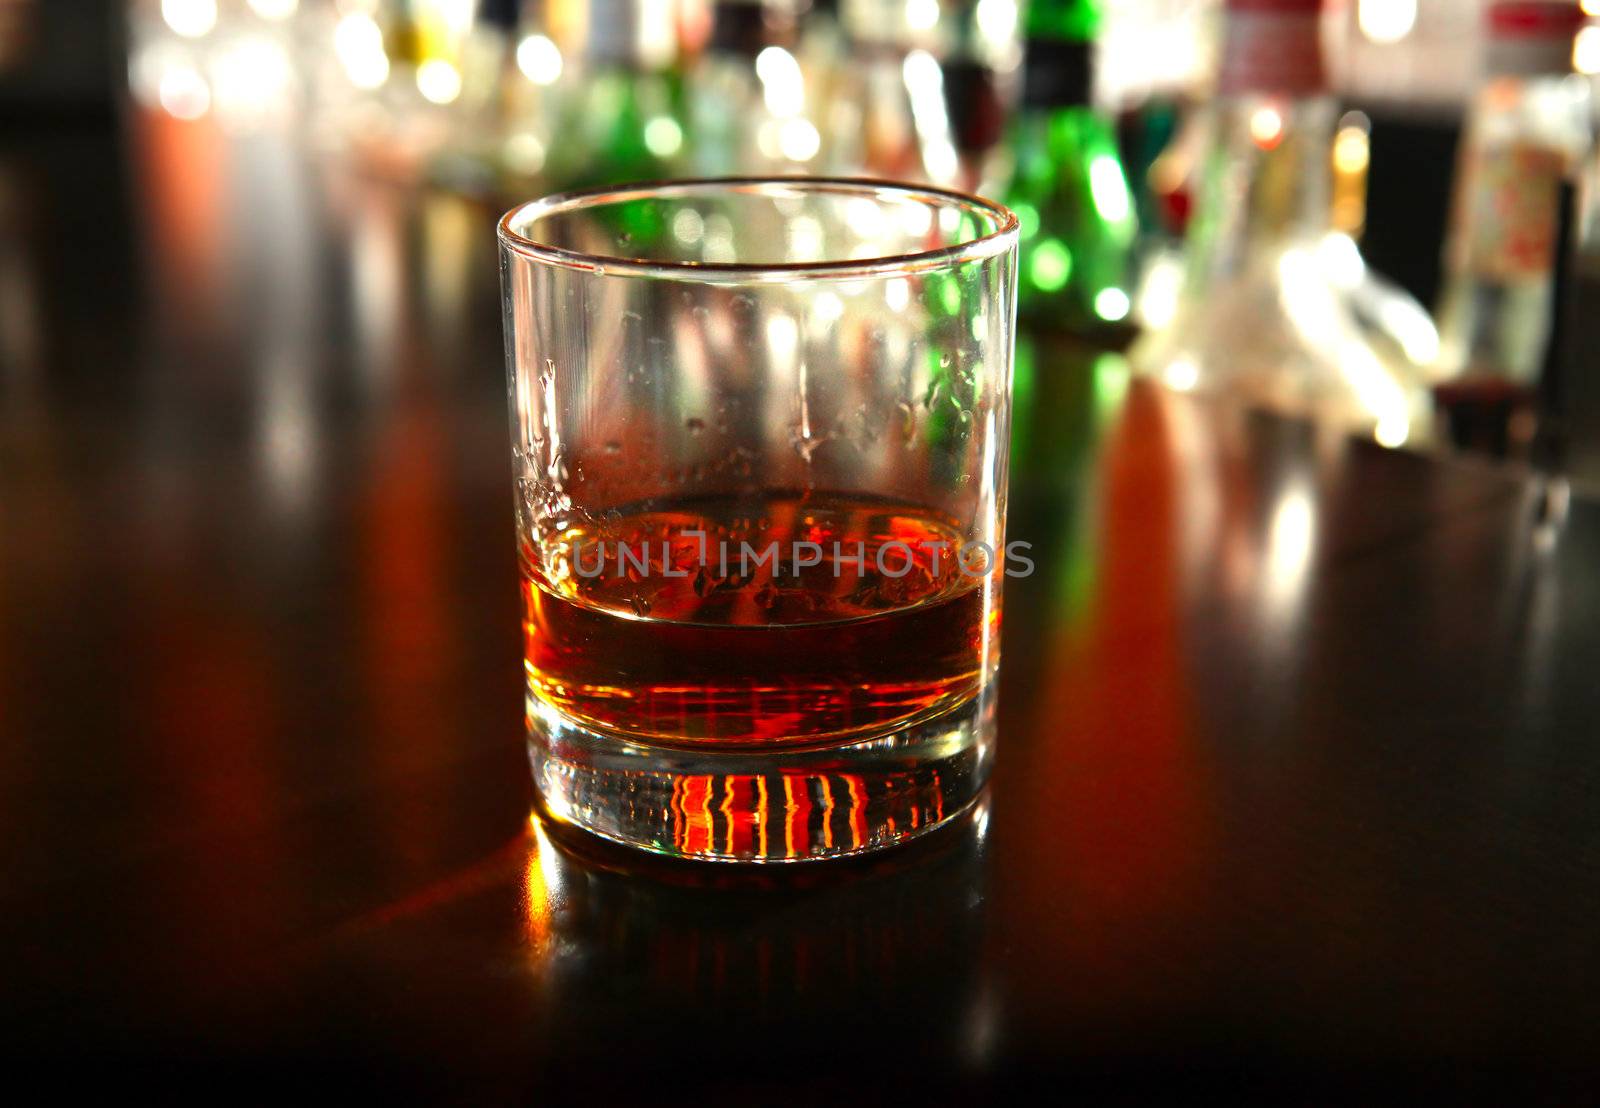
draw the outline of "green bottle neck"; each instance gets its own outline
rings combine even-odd
[[[1090,107],[1092,100],[1093,76],[1092,44],[1085,42],[1030,40],[1025,45],[1022,100],[1022,110],[1026,112],[1048,112],[1063,108]]]
[[[1022,107],[1026,112],[1047,112],[1058,109],[1091,106],[1093,84],[1093,45],[1103,23],[1102,0],[1034,0],[1029,4],[1024,25],[1024,65]]]
[[[1099,35],[1103,22],[1103,0],[1030,0],[1024,23],[1024,38],[1030,43],[1037,40],[1086,43],[1091,42]]]

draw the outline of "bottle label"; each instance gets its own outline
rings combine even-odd
[[[1291,96],[1314,96],[1327,90],[1328,83],[1323,61],[1319,4],[1293,0],[1231,0],[1227,10],[1218,91],[1223,95],[1270,93]]]
[[[1573,37],[1551,39],[1538,37],[1492,38],[1487,45],[1485,70],[1490,74],[1513,76],[1561,76],[1573,71]]]
[[[1467,168],[1468,198],[1464,264],[1469,272],[1502,281],[1528,280],[1548,274],[1555,249],[1560,189],[1566,175],[1566,156],[1558,149],[1529,142],[1514,142],[1482,148],[1470,157]]]

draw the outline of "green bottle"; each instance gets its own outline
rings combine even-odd
[[[587,7],[588,21],[576,46],[575,72],[566,84],[544,174],[551,190],[613,185],[666,178],[675,175],[685,141],[682,76],[679,64],[673,0],[591,0]]]
[[[1133,199],[1118,155],[1113,123],[1091,106],[1093,41],[1101,25],[1103,0],[1031,0],[1025,20],[1024,93],[1012,135],[1013,173],[1006,201],[1021,221],[1018,309],[1024,316],[1083,332],[1123,321],[1130,311],[1129,260],[1137,230]]]

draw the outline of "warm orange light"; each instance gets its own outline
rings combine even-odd
[[[526,861],[523,908],[525,934],[534,953],[542,952],[550,939],[552,912],[552,890],[544,867],[548,856],[555,849],[549,840],[539,817],[535,814],[530,816],[529,825],[535,841]]]
[[[1263,106],[1254,112],[1250,121],[1250,130],[1253,141],[1264,150],[1272,150],[1279,146],[1283,140],[1285,127],[1283,116],[1275,107]]]

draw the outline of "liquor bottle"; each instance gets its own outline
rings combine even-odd
[[[1002,195],[1011,167],[1009,126],[1020,98],[1023,50],[1019,5],[1002,0],[958,5],[950,17],[951,36],[940,59],[943,72],[946,108],[961,168],[960,188],[985,195]]]
[[[1592,370],[1600,361],[1600,318],[1582,308],[1600,298],[1600,160],[1591,153],[1582,172],[1581,191],[1565,187],[1561,210],[1564,215],[1553,279],[1553,326],[1540,383],[1541,403],[1539,441],[1533,460],[1544,470],[1555,473],[1584,496],[1600,496],[1600,375]]]
[[[450,4],[435,0],[385,0],[378,8],[385,31],[385,47],[389,59],[411,68],[416,88],[424,100],[437,105],[448,105],[460,95],[465,50],[474,24],[475,13],[472,5]]]
[[[1145,335],[1129,353],[1135,369],[1178,389],[1227,393],[1257,405],[1332,422],[1370,434],[1386,445],[1399,445],[1413,436],[1426,416],[1419,356],[1435,356],[1433,329],[1419,306],[1370,277],[1355,242],[1332,227],[1333,134],[1338,110],[1329,89],[1321,51],[1321,0],[1227,0],[1217,96],[1208,110],[1209,137],[1198,168],[1182,291],[1169,324]]]
[[[557,190],[664,178],[675,173],[685,142],[682,75],[678,68],[678,35],[674,0],[589,0],[584,20],[564,21],[550,32],[567,64],[563,68],[562,93],[544,170],[547,186]]]
[[[1572,177],[1590,142],[1588,82],[1572,75],[1573,38],[1585,18],[1576,0],[1497,2],[1488,7],[1487,80],[1470,109],[1460,153],[1455,194],[1444,259],[1446,281],[1439,307],[1442,371],[1453,377],[1452,394],[1476,383],[1486,389],[1523,391],[1529,399],[1547,342],[1551,312],[1551,273],[1555,256],[1560,186]]]
[[[1021,221],[1018,311],[1081,330],[1124,319],[1129,314],[1128,263],[1137,230],[1132,198],[1119,157],[1113,123],[1091,106],[1093,41],[1102,21],[1102,0],[1033,0],[1026,14],[1022,103],[1012,134],[1014,164],[1006,199]]]
[[[796,57],[800,11],[794,0],[716,0],[711,11],[711,30],[705,51],[691,71],[686,93],[690,142],[686,161],[694,173],[701,176],[753,175],[804,172],[814,167],[821,149],[821,134],[811,115],[816,98]]]
[[[822,153],[815,163],[819,171],[854,173],[860,167],[843,163],[837,148],[837,136],[859,134],[862,117],[860,106],[849,99],[847,92],[852,75],[849,71],[850,61],[840,15],[840,0],[811,0],[801,13],[798,43],[795,52],[804,78],[808,100],[808,113],[822,136]]]
[[[532,187],[543,187],[546,180],[543,174],[560,125],[563,96],[569,92],[571,64],[556,40],[550,17],[552,5],[544,0],[510,0],[516,7],[516,19],[509,36],[513,45],[503,79],[501,106],[502,117],[499,156],[500,192],[509,195],[525,194]]]
[[[953,22],[936,0],[841,0],[840,15],[848,49],[828,121],[829,171],[954,186],[961,184],[962,168],[947,105],[942,62],[954,37]]]

